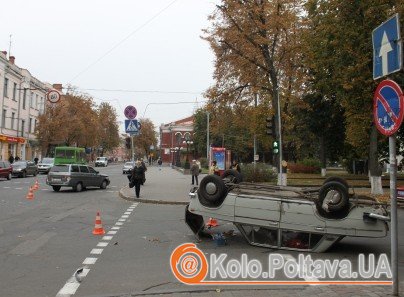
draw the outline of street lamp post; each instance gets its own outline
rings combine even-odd
[[[189,156],[189,146],[193,144],[193,141],[188,138],[187,138],[182,142],[185,143],[187,145],[186,160],[185,164],[184,169],[190,169]]]

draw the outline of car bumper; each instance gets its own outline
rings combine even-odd
[[[38,172],[43,173],[48,173],[49,172],[51,168],[38,168]]]

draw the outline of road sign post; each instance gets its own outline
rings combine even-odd
[[[395,134],[400,127],[402,123],[404,115],[404,96],[400,86],[393,81],[389,80],[383,80],[378,86],[374,95],[373,109],[375,125],[382,134],[389,137],[390,183],[390,202],[391,208],[390,212],[391,226],[391,260],[393,283],[392,293],[394,296],[398,296],[398,288],[399,284],[398,277],[398,240],[397,207],[397,186],[396,182],[397,176],[396,139],[396,135]]]

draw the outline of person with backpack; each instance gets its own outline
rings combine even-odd
[[[198,184],[199,169],[200,169],[197,163],[196,164],[196,160],[192,160],[192,165],[190,169],[190,171],[192,175],[192,183],[190,184],[194,185],[194,180],[196,183],[197,186]]]

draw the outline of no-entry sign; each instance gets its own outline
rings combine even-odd
[[[375,92],[374,97],[373,106],[374,120],[377,128],[384,136],[389,136],[395,133],[399,128],[403,120],[404,114],[404,99],[402,90],[398,84],[391,80],[383,80],[378,86]]]

